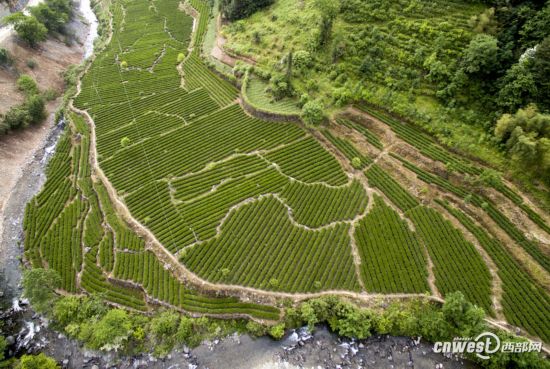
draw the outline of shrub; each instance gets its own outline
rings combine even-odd
[[[186,58],[185,57],[184,53],[179,53],[177,57],[177,62],[179,63],[184,62],[182,61]]]
[[[302,117],[306,124],[314,125],[318,125],[324,120],[324,116],[323,107],[322,103],[318,101],[309,101],[303,105],[302,110]]]
[[[37,94],[39,91],[38,87],[34,79],[30,76],[26,74],[22,74],[18,79],[17,81],[17,85],[18,89],[28,95],[35,94]]]
[[[16,106],[9,109],[5,114],[3,118],[3,124],[6,129],[12,129],[23,128],[28,126],[32,120],[27,110],[19,106]]]
[[[247,332],[256,337],[263,336],[266,332],[266,327],[265,327],[261,324],[251,320],[247,322],[246,327]]]
[[[19,363],[16,368],[19,369],[60,369],[59,365],[57,364],[55,360],[47,356],[43,353],[36,355],[23,355],[21,358]]]
[[[27,67],[31,69],[32,69],[36,68],[37,64],[35,60],[31,59],[28,59],[26,62]]]
[[[126,69],[128,67],[128,63],[126,61],[122,61],[120,64],[121,68]]]
[[[269,335],[274,338],[274,339],[279,340],[284,336],[285,330],[285,324],[283,323],[279,323],[279,324],[272,326],[269,330]]]
[[[8,51],[4,48],[0,48],[0,65],[10,65],[12,61]]]
[[[46,114],[45,109],[45,105],[44,98],[39,95],[31,95],[27,100],[24,105],[24,106],[27,111],[32,123],[38,123],[44,119]]]
[[[310,66],[312,62],[312,60],[311,56],[309,52],[304,50],[299,50],[293,54],[293,61],[294,65],[297,69],[301,69],[306,68]]]
[[[127,137],[126,136],[124,137],[120,140],[120,143],[121,147],[126,147],[130,145],[131,144],[131,140]]]
[[[352,166],[356,169],[360,169],[362,165],[362,162],[360,158],[358,157],[354,157],[351,162]]]
[[[44,90],[43,96],[46,101],[52,101],[56,99],[58,95],[57,91],[56,91],[53,89],[49,89],[45,91]]]

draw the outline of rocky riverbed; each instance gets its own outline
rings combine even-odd
[[[8,338],[12,355],[43,352],[57,359],[63,368],[80,369],[226,369],[287,369],[310,368],[314,369],[375,368],[457,369],[462,368],[477,368],[473,364],[457,358],[449,358],[433,353],[431,344],[405,337],[375,336],[365,340],[342,339],[333,334],[324,326],[320,326],[311,334],[306,327],[288,332],[283,340],[275,341],[266,337],[254,339],[247,335],[233,335],[217,340],[204,342],[194,350],[183,346],[173,350],[165,359],[157,359],[148,354],[130,357],[113,353],[108,354],[87,350],[81,347],[78,342],[50,329],[47,321],[32,312],[26,302],[15,299],[11,307],[5,310],[0,316],[8,330],[13,332]]]

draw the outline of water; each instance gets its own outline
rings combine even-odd
[[[81,0],[77,9],[78,13],[85,19],[88,26],[88,32],[83,45],[84,49],[84,60],[91,56],[93,52],[94,42],[98,34],[98,21],[91,7],[90,0]],[[14,34],[13,26],[9,25],[3,26],[0,21],[0,44],[9,37]],[[29,0],[22,10],[23,14],[29,15],[29,7],[35,6],[43,2],[45,0]]]
[[[87,22],[89,27],[89,31],[84,44],[84,59],[88,58],[92,55],[94,46],[94,42],[98,34],[98,21],[96,16],[91,7],[90,0],[81,0],[80,3],[79,11],[84,18]]]

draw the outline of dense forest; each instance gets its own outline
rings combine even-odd
[[[355,102],[367,102],[418,123],[447,145],[482,159],[501,168],[520,168],[536,175],[530,178],[550,183],[550,148],[548,132],[550,120],[550,1],[461,1],[439,2],[364,0],[318,0],[298,3],[281,0],[270,6],[271,2],[256,2],[253,7],[246,1],[221,2],[221,10],[229,22],[223,32],[230,39],[226,47],[232,52],[250,57],[257,61],[254,71],[259,77],[269,80],[269,91],[275,100],[290,97],[296,98],[303,109],[304,119],[311,115],[319,121],[322,117]],[[235,21],[266,5],[265,10],[246,19]],[[237,16],[233,15],[235,9],[247,9]],[[510,159],[517,165],[508,166]]]
[[[470,99],[480,100],[493,114],[492,124],[488,128],[493,132],[495,138],[511,158],[540,175],[546,182],[550,183],[550,106],[550,1],[488,1],[491,8],[472,20],[473,26],[481,33],[473,39],[464,52],[462,60],[439,73],[440,77],[435,79],[441,87],[439,94],[450,105],[460,102],[461,96],[468,95]],[[436,75],[438,66],[432,66]]]

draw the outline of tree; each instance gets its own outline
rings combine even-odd
[[[475,33],[480,33],[495,34],[497,31],[498,23],[495,17],[495,8],[489,8],[479,15],[470,17],[469,24],[473,29]]]
[[[55,293],[55,289],[61,285],[61,278],[55,270],[51,269],[34,268],[25,271],[23,274],[23,278],[22,282],[24,290],[23,295],[29,299],[34,309],[38,312],[46,312],[52,309],[56,296]]]
[[[536,82],[537,80],[539,94],[538,95],[538,103],[547,110],[550,110],[550,36],[547,36],[537,47],[533,62],[533,69]],[[549,10],[550,6],[548,6]]]
[[[269,90],[272,94],[275,99],[278,100],[283,98],[286,96],[292,96],[292,87],[287,79],[286,75],[280,74],[274,74],[270,79]]]
[[[179,316],[175,312],[169,311],[165,311],[157,315],[151,320],[150,327],[150,331],[155,338],[159,341],[163,340],[165,338],[173,336],[177,332],[179,321]]]
[[[286,62],[286,80],[289,85],[291,84],[292,73],[293,61],[293,55],[292,51],[287,55]]]
[[[285,324],[283,323],[279,323],[279,324],[272,326],[269,330],[269,332],[270,336],[277,340],[279,340],[284,336],[285,330]]]
[[[119,309],[112,309],[107,312],[97,323],[93,325],[89,342],[88,343],[92,349],[99,349],[108,351],[113,350],[119,350],[129,338],[131,333],[132,326],[130,318],[125,310]]]
[[[54,306],[53,311],[53,316],[56,323],[63,327],[77,321],[79,314],[81,306],[81,301],[79,297],[75,296],[67,296],[58,300]]]
[[[437,59],[437,52],[433,52],[431,55],[426,58],[422,66],[429,71],[428,75],[426,77],[428,81],[436,83],[442,82],[448,80],[450,76],[447,66],[442,62]]]
[[[255,12],[268,6],[274,3],[274,0],[221,0],[220,7],[223,15],[227,20],[233,21],[245,18],[249,16]]]
[[[314,5],[319,11],[321,15],[319,26],[318,44],[322,47],[326,45],[330,39],[332,32],[332,28],[333,22],[340,10],[340,0],[315,0]]]
[[[275,278],[271,278],[269,281],[269,285],[273,288],[277,288],[279,285],[279,281]]]
[[[514,111],[523,106],[535,100],[538,94],[536,81],[530,67],[531,61],[529,59],[522,61],[520,61],[512,66],[500,80],[500,87],[496,101],[498,105],[506,109],[506,111]]]
[[[261,324],[251,320],[247,322],[246,327],[246,331],[254,336],[258,337],[262,336],[266,334],[266,327]]]
[[[360,339],[368,338],[371,334],[372,323],[372,319],[374,315],[369,309],[360,309],[347,302],[338,302],[333,308],[333,315],[327,319],[331,328],[331,329],[340,335],[348,337],[354,337]]]
[[[176,337],[177,342],[185,343],[188,342],[193,334],[193,320],[187,317],[183,316],[180,319],[179,325],[177,330]]]
[[[472,74],[479,73],[484,74],[488,74],[492,72],[497,64],[499,48],[497,40],[495,37],[485,34],[481,34],[474,37],[464,52],[463,61],[464,69],[467,73]]]
[[[5,358],[5,352],[7,348],[8,344],[5,337],[1,335],[0,336],[0,367],[2,363],[2,362]]]
[[[57,12],[53,9],[46,3],[42,3],[37,5],[30,8],[30,13],[51,32],[58,32],[62,31],[64,26],[67,22],[69,18],[68,14]]]
[[[20,360],[20,362],[17,367],[17,369],[60,369],[59,365],[57,364],[55,360],[47,356],[43,353],[36,355],[23,355]]]
[[[71,0],[46,0],[45,2],[48,6],[51,9],[57,14],[61,14],[66,15],[68,20],[71,17],[72,13],[72,9]]]
[[[175,344],[176,336],[179,326],[179,315],[172,311],[164,311],[154,317],[151,321],[149,330],[155,342],[155,350],[156,356],[165,357]]]
[[[314,330],[315,326],[319,321],[315,310],[313,306],[308,302],[304,302],[300,307],[300,316],[302,320],[306,322],[310,331]]]
[[[31,47],[35,47],[38,43],[45,40],[47,35],[47,28],[41,23],[33,16],[27,16],[20,12],[16,12],[4,18],[4,23],[13,25],[13,26],[19,37],[28,43]]]
[[[302,117],[306,124],[314,125],[318,125],[324,120],[324,116],[323,107],[322,103],[318,101],[307,101],[302,108]]]
[[[471,337],[483,331],[484,327],[484,320],[485,314],[483,309],[474,305],[468,301],[466,299],[462,292],[459,291],[447,294],[446,298],[441,310],[446,321],[449,325],[450,329],[449,335],[454,336]]]

